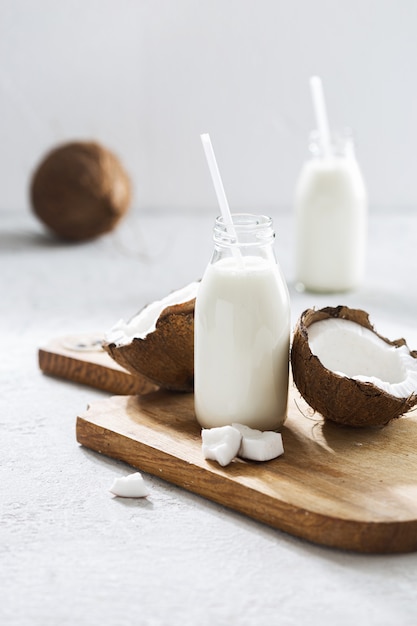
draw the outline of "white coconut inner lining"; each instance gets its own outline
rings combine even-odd
[[[135,338],[143,339],[150,333],[156,329],[156,323],[162,311],[169,306],[184,303],[189,301],[196,297],[198,282],[194,282],[181,289],[174,291],[166,297],[147,306],[143,309],[130,321],[126,322],[122,319],[117,322],[105,335],[105,341],[108,343],[113,343],[118,347],[129,344]]]
[[[406,398],[417,391],[417,360],[411,356],[407,346],[396,347],[390,345],[380,338],[372,331],[352,321],[333,318],[313,323],[308,329],[309,344],[311,352],[316,355],[325,367],[339,375],[365,382],[369,382],[394,396],[401,398]]]

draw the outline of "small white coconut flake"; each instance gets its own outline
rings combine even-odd
[[[217,461],[223,467],[228,465],[237,455],[241,442],[241,432],[232,426],[223,426],[209,429],[202,429],[202,450],[205,459]]]
[[[241,424],[234,423],[232,426],[241,432],[242,437],[241,444],[238,452],[238,456],[247,460],[260,461],[267,461],[276,458],[284,453],[282,438],[281,433],[270,431],[260,431]]]
[[[142,476],[139,472],[137,472],[126,476],[115,479],[109,491],[116,496],[130,498],[139,498],[149,496],[149,490]]]

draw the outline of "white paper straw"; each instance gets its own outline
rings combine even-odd
[[[224,188],[212,145],[209,134],[205,133],[200,135],[203,147],[211,175],[222,217],[228,234],[238,243],[238,240]],[[241,259],[241,253],[238,247],[233,246],[232,251],[235,257]]]
[[[310,84],[316,120],[324,157],[332,157],[332,152],[331,141],[325,100],[321,78],[317,76],[312,76],[310,79]]]
[[[233,237],[237,239],[235,230],[229,206],[215,156],[209,134],[201,134],[200,136],[205,153],[219,205],[225,226],[226,226],[227,230]]]

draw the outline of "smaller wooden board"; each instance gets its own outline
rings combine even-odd
[[[145,377],[135,376],[117,364],[102,348],[102,335],[94,332],[56,338],[39,350],[38,355],[40,368],[45,374],[83,384],[115,394],[145,394],[155,390],[159,387],[149,381]]]
[[[225,469],[214,462],[205,460],[202,455],[200,429],[195,419],[193,394],[178,394],[160,391],[143,396],[118,396],[95,403],[77,419],[76,432],[78,442],[91,449],[122,461],[276,528],[319,544],[367,553],[391,553],[417,550],[417,456],[415,448],[417,429],[417,413],[394,421],[382,429],[353,429],[323,422],[319,415],[313,415],[294,388],[291,388],[288,418],[282,430],[285,455],[266,463],[247,462],[237,458]]]

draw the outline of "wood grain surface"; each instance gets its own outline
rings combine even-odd
[[[39,367],[46,374],[74,382],[83,384],[115,394],[145,394],[158,388],[144,377],[134,376],[115,362],[101,347],[101,336],[95,332],[75,335],[70,335],[54,339],[38,351]]]
[[[285,454],[267,463],[249,462],[237,459],[224,469],[214,462],[205,460],[202,455],[200,429],[194,417],[193,395],[158,391],[144,396],[117,396],[95,403],[77,419],[76,432],[78,442],[91,449],[117,459],[278,529],[319,544],[366,553],[389,553],[413,551],[417,549],[417,457],[415,446],[417,431],[417,416],[415,412],[380,429],[355,429],[326,423],[309,409],[292,387],[290,395],[288,418],[282,430]]]

